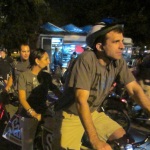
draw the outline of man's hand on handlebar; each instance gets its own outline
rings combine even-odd
[[[111,146],[109,144],[99,140],[99,141],[92,143],[93,148],[97,150],[112,150]]]

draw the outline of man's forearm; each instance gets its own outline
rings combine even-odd
[[[141,93],[137,93],[133,96],[132,97],[137,103],[141,105],[143,109],[145,109],[150,115],[150,101],[146,95]],[[140,98],[139,99],[139,97],[140,97]]]
[[[143,109],[145,109],[150,115],[150,100],[145,94],[141,87],[140,86],[135,89],[137,90],[135,90],[133,95],[132,96],[133,99],[140,105],[141,105]]]
[[[77,108],[79,115],[80,119],[85,130],[94,149],[101,149],[99,148],[107,146],[110,147],[106,144],[105,146],[105,143],[99,139],[98,135],[93,122],[92,117],[89,106],[87,101],[89,97],[89,91],[80,89],[76,89],[75,93]]]
[[[95,128],[93,123],[91,114],[89,108],[88,103],[81,104],[77,103],[77,107],[81,121],[84,127],[86,132],[88,135],[89,139],[91,143],[97,143],[95,142],[99,141],[99,139]]]
[[[132,99],[134,99],[141,107],[147,111],[148,111],[149,115],[150,113],[150,100],[145,94],[143,90],[139,84],[135,81],[131,82],[130,83],[126,85],[126,88]]]

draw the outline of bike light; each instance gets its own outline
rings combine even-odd
[[[125,146],[125,150],[133,150],[132,144],[128,144]]]
[[[4,110],[3,109],[0,115],[0,118],[1,120],[4,114]]]
[[[2,106],[2,104],[0,104],[0,118],[1,120],[4,114],[4,110]]]
[[[126,103],[128,102],[124,99],[121,99],[122,102]]]

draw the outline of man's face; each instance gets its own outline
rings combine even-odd
[[[30,53],[30,49],[28,45],[22,45],[21,48],[20,52],[20,56],[22,60],[28,60],[29,58]]]
[[[6,53],[3,51],[1,51],[1,57],[4,59],[6,57]]]
[[[122,58],[122,54],[124,47],[123,40],[124,38],[122,33],[117,33],[119,32],[110,31],[112,32],[107,33],[106,37],[107,36],[106,44],[103,46],[103,48],[107,56],[113,59],[118,60],[116,59],[120,59]]]

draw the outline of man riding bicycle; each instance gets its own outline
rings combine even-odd
[[[126,62],[122,56],[122,53],[124,48],[123,39],[124,41],[123,32],[123,26],[119,24],[107,24],[101,21],[101,23],[94,25],[92,29],[87,36],[86,40],[87,44],[90,48],[90,51],[89,49],[81,54],[77,59],[68,77],[67,87],[62,98],[56,108],[58,110],[57,115],[58,116],[57,121],[58,122],[57,127],[56,133],[54,133],[54,137],[57,142],[54,149],[72,149],[79,150],[81,145],[81,139],[85,130],[87,134],[93,149],[102,150],[111,150],[111,146],[105,142],[121,138],[126,134],[125,130],[118,124],[107,116],[102,112],[98,112],[97,110],[109,92],[112,85],[117,76],[119,78],[120,82],[124,84],[129,94],[146,110],[150,113],[150,102],[144,93],[142,89],[137,83],[134,77],[128,68]]]

